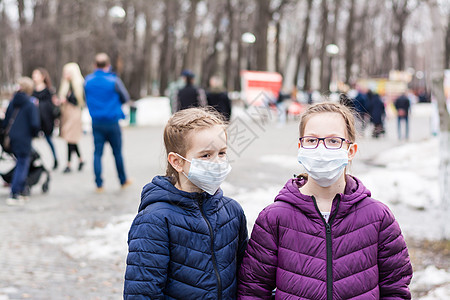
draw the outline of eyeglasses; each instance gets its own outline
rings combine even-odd
[[[302,148],[307,149],[314,149],[318,147],[320,141],[322,141],[325,147],[326,148],[332,150],[340,149],[345,141],[346,143],[351,144],[352,144],[352,142],[344,138],[338,137],[329,137],[321,138],[310,136],[305,136],[300,138],[299,139],[300,143],[299,144]]]

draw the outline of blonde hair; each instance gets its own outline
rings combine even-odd
[[[336,113],[340,114],[343,118],[346,126],[346,137],[349,141],[353,143],[356,141],[356,137],[357,133],[355,125],[355,119],[353,114],[351,110],[346,106],[342,104],[329,102],[325,102],[321,103],[318,103],[311,106],[303,113],[300,120],[299,129],[300,137],[303,136],[306,124],[312,115],[322,113]]]
[[[34,83],[32,79],[28,77],[20,77],[17,81],[17,82],[19,86],[19,91],[21,91],[29,95],[30,95],[33,93],[34,87]]]
[[[182,156],[185,156],[190,146],[191,135],[197,131],[210,128],[217,125],[222,126],[225,132],[226,127],[226,123],[221,115],[217,111],[210,107],[204,108],[190,108],[176,112],[169,120],[164,130],[164,142],[167,156],[171,151]],[[166,176],[170,178],[173,184],[179,180],[177,171],[173,168],[169,162],[167,162]]]
[[[63,74],[66,72],[70,77],[70,81],[63,75],[61,81],[60,88],[58,94],[59,98],[66,98],[70,88],[71,87],[74,94],[77,100],[78,106],[82,107],[85,103],[84,88],[84,79],[82,75],[79,67],[77,63],[71,62],[64,65],[63,70]]]

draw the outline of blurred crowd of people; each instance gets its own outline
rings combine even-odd
[[[15,167],[9,173],[13,174],[10,181],[2,174],[6,184],[11,186],[10,196],[7,200],[8,205],[23,205],[29,196],[31,184],[29,171],[35,159],[40,156],[32,147],[32,138],[40,136],[45,137],[53,157],[53,170],[57,170],[60,164],[53,138],[55,126],[59,126],[59,134],[67,144],[67,159],[63,173],[72,173],[72,157],[74,153],[78,157],[77,171],[82,171],[85,164],[84,158],[78,145],[83,133],[82,124],[82,110],[86,105],[91,116],[94,141],[94,173],[97,192],[103,192],[103,187],[101,159],[103,152],[104,145],[107,141],[111,145],[116,163],[118,175],[122,188],[126,187],[132,183],[126,175],[121,151],[122,145],[121,131],[118,121],[125,117],[121,105],[129,100],[129,94],[119,77],[112,71],[109,56],[104,53],[99,53],[95,58],[95,71],[84,79],[78,64],[74,62],[67,63],[63,67],[58,91],[53,87],[50,75],[46,69],[41,67],[34,69],[30,77],[22,77],[17,81],[18,87],[9,104],[1,124],[1,133],[2,155],[8,154],[15,162]],[[48,172],[43,166],[40,170]]]

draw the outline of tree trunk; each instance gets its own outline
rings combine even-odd
[[[450,180],[450,117],[447,108],[443,85],[444,69],[443,71],[445,48],[444,41],[445,37],[444,30],[444,26],[441,21],[441,17],[438,4],[436,0],[429,0],[429,4],[431,16],[433,37],[432,58],[431,57],[432,69],[432,93],[438,103],[440,123],[440,155],[439,174],[440,198],[441,202],[443,238],[448,240],[450,237],[450,232],[447,225],[448,223],[447,219],[449,210]]]
[[[351,69],[353,64],[354,42],[353,32],[354,28],[355,14],[355,0],[351,0],[351,4],[349,13],[349,17],[346,29],[346,40],[345,45],[346,43],[345,56],[345,82],[346,84],[350,84],[352,79]]]
[[[153,63],[153,43],[152,20],[153,20],[151,12],[152,12],[151,6],[145,6],[145,18],[146,22],[145,33],[145,41],[143,47],[143,57],[144,61],[143,63],[145,67],[144,80],[144,87],[148,94],[152,94],[152,85],[153,79],[152,75]]]
[[[218,60],[217,50],[216,46],[220,40],[221,36],[220,31],[220,23],[222,16],[219,9],[215,16],[214,25],[215,31],[213,41],[211,46],[211,44],[207,46],[206,52],[208,55],[204,61],[202,71],[202,75],[201,86],[206,87],[208,84],[209,79],[214,73],[217,68],[217,58]]]
[[[303,81],[304,79],[304,88],[302,88],[306,91],[308,91],[311,89],[310,84],[311,63],[311,57],[309,54],[309,50],[310,48],[307,44],[305,55],[306,59],[304,75]]]
[[[306,90],[306,82],[304,81],[302,86],[299,85],[299,80],[300,74],[306,75],[306,65],[309,64],[308,53],[308,45],[307,41],[309,36],[310,20],[311,12],[312,8],[313,0],[307,0],[307,6],[306,17],[302,35],[302,41],[301,46],[297,55],[298,69],[295,73],[295,80],[294,82],[295,86],[300,87]]]
[[[320,63],[321,61],[320,68],[320,89],[322,93],[329,92],[329,86],[327,86],[327,77],[325,76],[326,56],[325,58],[326,50],[326,46],[328,42],[328,15],[329,13],[327,0],[322,0],[321,5],[321,47],[319,53]]]
[[[173,17],[174,11],[178,5],[177,0],[165,1],[164,23],[162,27],[164,32],[163,42],[162,42],[160,50],[161,61],[160,66],[160,85],[159,89],[160,95],[164,95],[169,81],[169,75],[174,49],[173,50],[175,35],[175,18]]]
[[[25,48],[26,40],[26,22],[24,14],[25,7],[24,0],[17,0],[18,6],[19,25],[20,25],[19,33],[20,47],[21,52],[20,63],[20,70],[17,70],[22,74],[23,74],[27,71],[28,71],[26,67],[27,67],[24,63],[24,59],[26,56],[26,46]]]
[[[445,64],[444,68],[446,69],[450,69],[450,12],[449,12],[447,17],[447,21],[446,38],[445,57]]]
[[[195,53],[196,41],[194,37],[194,33],[197,21],[197,7],[199,0],[190,0],[190,8],[189,15],[186,22],[186,33],[185,37],[187,40],[187,47],[186,52],[183,59],[182,69],[193,69],[195,64]]]
[[[398,20],[399,24],[399,31],[397,32],[397,36],[398,40],[397,41],[397,69],[400,70],[405,70],[405,48],[404,44],[403,35],[405,26],[404,22],[407,20]]]
[[[225,45],[225,51],[226,57],[225,62],[224,85],[227,90],[231,90],[233,88],[232,67],[233,62],[232,57],[232,46],[234,42],[234,27],[235,29],[234,22],[234,15],[233,6],[231,0],[227,0],[226,7],[227,14],[228,20],[228,41]]]
[[[334,10],[334,18],[331,36],[331,43],[333,44],[337,44],[338,30],[338,23],[341,5],[341,0],[335,0],[334,5],[335,5]],[[334,57],[334,53],[333,55],[329,55],[328,66],[328,71],[326,85],[328,87],[330,87],[331,82],[333,78],[332,79],[333,72],[337,72],[337,70],[333,70],[334,66],[333,65],[333,60],[338,59],[337,57]]]
[[[278,20],[276,20],[276,34],[275,41],[276,45],[275,48],[275,68],[276,72],[281,73],[282,73],[281,66],[281,54],[280,56],[281,50],[281,45],[280,41],[281,31],[281,23],[282,15],[281,10],[279,13],[280,15]]]
[[[270,12],[270,0],[256,0],[257,6],[257,21],[255,25],[255,34],[256,40],[254,46],[248,45],[252,49],[256,50],[256,69],[262,71],[267,71],[267,41],[268,25],[271,17]]]

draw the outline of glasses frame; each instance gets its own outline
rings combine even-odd
[[[319,137],[311,136],[304,136],[299,138],[299,147],[301,147],[305,149],[316,149],[319,145],[321,140],[325,148],[331,150],[336,150],[341,149],[344,142],[345,142],[348,144],[353,144],[352,142],[344,138],[340,137],[333,136],[320,138]],[[333,138],[341,140],[341,143],[339,147],[337,148],[328,148],[325,142],[325,139],[330,139],[328,138]],[[315,147],[304,147],[303,144],[302,140],[306,138],[313,138],[318,140],[318,141]]]

